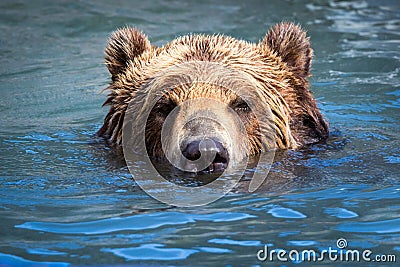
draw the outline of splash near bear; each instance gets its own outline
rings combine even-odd
[[[113,146],[123,146],[124,152],[145,153],[152,159],[167,159],[172,165],[186,172],[222,173],[234,169],[250,156],[263,155],[271,162],[275,149],[295,149],[325,140],[329,133],[329,129],[310,91],[308,81],[313,53],[306,33],[297,25],[290,23],[280,23],[271,28],[260,42],[256,44],[221,35],[191,35],[180,37],[161,47],[153,46],[145,34],[135,28],[123,28],[113,33],[106,48],[106,65],[111,74],[111,83],[108,89],[110,94],[104,104],[111,107],[98,134],[103,137]]]

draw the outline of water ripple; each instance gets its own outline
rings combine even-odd
[[[232,252],[232,250],[223,248],[209,247],[195,247],[198,249],[202,251],[203,252],[217,254],[233,253]]]
[[[337,230],[345,232],[362,233],[396,233],[400,232],[400,218],[396,218],[396,219],[387,220],[370,222],[357,222],[345,223],[341,224],[336,227]]]
[[[267,213],[271,214],[273,217],[280,218],[297,219],[306,218],[307,216],[302,213],[289,208],[280,207],[277,207],[270,209]]]
[[[285,198],[290,199],[307,199],[309,200],[314,199],[318,200],[337,199],[347,200],[356,199],[368,199],[372,200],[393,199],[398,199],[400,191],[398,187],[384,188],[370,191],[362,190],[369,187],[365,185],[344,185],[340,186],[321,190],[313,191],[306,193],[286,195]]]
[[[352,211],[342,208],[327,208],[326,210],[325,208],[325,213],[331,215],[331,216],[343,219],[348,218],[353,218],[358,217],[358,214]]]
[[[26,222],[14,227],[46,232],[66,234],[100,234],[126,230],[140,230],[153,229],[168,225],[180,225],[189,223],[193,223],[197,221],[222,222],[236,221],[256,217],[252,215],[244,213],[227,212],[223,212],[208,214],[190,214],[179,212],[157,212],[159,213],[147,214],[143,214],[126,217],[118,217],[99,220],[86,222],[70,223],[42,222]]]
[[[207,241],[210,243],[212,243],[226,245],[231,245],[248,246],[258,246],[262,245],[262,242],[255,240],[247,240],[243,241],[228,239],[214,238]]]
[[[57,267],[65,267],[70,265],[69,263],[57,262],[40,262],[28,260],[25,259],[17,256],[1,253],[0,254],[0,258],[1,266],[17,266],[21,267],[36,266]]]
[[[316,241],[308,240],[292,240],[287,242],[287,245],[296,246],[304,247],[308,247],[316,245],[317,243]]]
[[[200,251],[192,249],[172,248],[162,248],[165,246],[161,244],[146,244],[138,247],[130,248],[121,248],[113,249],[105,248],[100,251],[106,252],[110,252],[117,256],[125,258],[127,260],[180,260],[188,258],[192,254],[199,252]]]

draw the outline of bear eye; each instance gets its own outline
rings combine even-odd
[[[246,112],[250,111],[250,107],[248,106],[247,102],[242,99],[236,101],[231,105],[234,110],[238,112]]]
[[[176,106],[176,105],[172,100],[168,99],[161,99],[155,105],[153,110],[158,114],[163,116],[167,116]]]

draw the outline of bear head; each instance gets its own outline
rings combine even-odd
[[[124,128],[130,127],[129,135],[125,134],[132,146],[139,146],[139,132],[144,130],[144,140],[147,153],[152,158],[166,158],[182,162],[184,169],[190,171],[204,170],[220,172],[227,168],[229,162],[237,162],[249,155],[255,155],[263,150],[284,149],[294,149],[323,140],[327,137],[329,132],[328,125],[321,114],[310,91],[308,81],[313,53],[306,33],[297,25],[290,23],[280,23],[271,28],[260,42],[256,44],[221,35],[191,35],[180,37],[161,47],[152,46],[146,35],[135,28],[123,28],[113,33],[106,48],[106,64],[111,76],[111,83],[108,89],[110,93],[104,105],[109,105],[110,109],[98,134],[106,138],[110,144],[118,146],[122,144]],[[211,164],[204,166],[197,160],[204,155]],[[130,113],[130,123],[124,121]]]

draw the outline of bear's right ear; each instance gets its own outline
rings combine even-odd
[[[113,32],[108,42],[105,52],[105,62],[109,71],[112,75],[112,79],[115,80],[117,75],[124,71],[130,61],[139,56],[145,51],[151,49],[151,45],[146,35],[137,29],[128,27],[126,27]]]
[[[302,78],[307,78],[310,74],[311,63],[313,55],[313,51],[311,47],[309,39],[306,35],[306,32],[298,25],[288,22],[283,22],[276,25],[270,29],[260,44],[265,49],[273,52],[280,57],[297,77]]]

